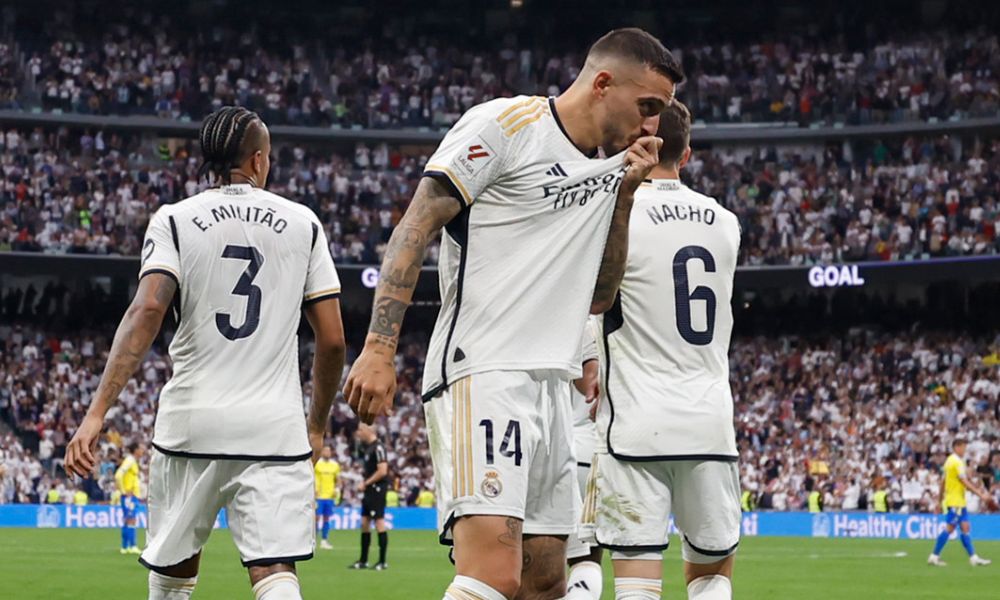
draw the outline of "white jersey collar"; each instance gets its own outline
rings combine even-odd
[[[234,184],[224,185],[219,188],[219,191],[224,194],[231,195],[243,195],[250,194],[254,187],[247,183],[240,183],[238,184]]]

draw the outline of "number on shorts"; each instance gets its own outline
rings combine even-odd
[[[520,466],[522,461],[523,455],[521,447],[521,432],[519,420],[509,420],[504,436],[499,448],[500,455],[508,458],[513,457],[515,466]],[[491,419],[483,419],[479,425],[485,429],[486,447],[486,464],[490,465],[494,464],[494,427]]]

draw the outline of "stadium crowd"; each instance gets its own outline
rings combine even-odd
[[[412,35],[384,25],[381,37],[356,40],[351,34],[304,36],[300,23],[288,24],[274,17],[264,26],[184,19],[126,7],[96,21],[59,5],[42,23],[22,23],[15,11],[7,15],[9,37],[0,40],[0,108],[99,114],[137,114],[197,120],[223,104],[238,103],[261,113],[272,124],[381,128],[450,126],[467,108],[490,98],[521,93],[557,95],[580,72],[586,41],[581,40],[575,52],[558,52],[556,44],[525,44],[512,33],[485,46],[478,37]],[[861,123],[996,116],[1000,107],[1000,46],[995,32],[985,27],[977,31],[895,34],[856,48],[834,35],[815,40],[805,32],[783,34],[779,43],[766,36],[752,42],[682,43],[674,48],[689,78],[681,94],[699,119],[712,122],[788,121]]]
[[[812,488],[824,492],[827,509],[866,510],[876,490],[886,487],[894,510],[934,511],[940,480],[938,472],[956,435],[969,439],[968,466],[997,495],[1000,490],[1000,371],[1000,337],[989,339],[942,333],[882,335],[861,328],[855,332],[811,338],[784,336],[735,338],[731,350],[731,373],[743,484],[760,508],[768,510],[803,509]],[[4,318],[0,327],[0,502],[42,501],[53,488],[62,499],[71,499],[77,488],[64,477],[60,467],[66,443],[78,424],[97,385],[112,333],[111,325],[70,328],[70,334],[55,334],[48,323],[59,322],[60,303],[50,301],[58,292],[12,296],[12,289],[0,303]],[[391,477],[397,478],[402,504],[412,504],[421,489],[434,489],[419,392],[426,342],[423,335],[412,334],[401,341],[397,362],[399,388],[394,415],[379,422],[379,434],[387,448]],[[151,351],[112,409],[101,445],[101,466],[95,479],[78,484],[93,501],[107,500],[114,487],[113,473],[122,449],[132,442],[150,442],[158,391],[170,373],[169,361],[159,344]],[[332,411],[330,444],[343,467],[343,502],[356,503],[359,468],[354,455],[355,418],[347,405],[339,399]],[[300,352],[305,399],[309,396],[310,347],[305,335]],[[93,305],[95,292],[63,292],[71,306]]]
[[[100,465],[94,478],[76,482],[69,481],[62,469],[65,447],[89,405],[89,399],[96,390],[112,336],[83,330],[69,335],[54,335],[38,327],[4,324],[0,326],[0,503],[22,503],[45,502],[50,489],[57,490],[61,501],[72,502],[77,489],[86,492],[91,502],[107,502],[115,491],[114,473],[127,447],[133,443],[149,444],[152,437],[158,393],[170,374],[169,360],[161,347],[155,345],[110,412],[98,452]],[[418,387],[423,366],[421,346],[404,338],[397,362],[399,389],[395,414],[379,423],[378,432],[387,450],[392,479],[404,505],[413,504],[420,491],[434,488]],[[362,479],[354,435],[358,422],[345,402],[337,401],[332,409],[330,436],[326,442],[333,450],[333,458],[344,467],[339,480],[343,503],[352,505],[361,501],[357,488]],[[302,343],[302,356],[312,356],[307,342]],[[309,374],[309,361],[303,363],[304,378]],[[311,389],[307,382],[304,388],[306,404]],[[144,471],[148,464],[148,455],[142,460]]]
[[[741,264],[807,264],[870,260],[891,260],[998,253],[1000,243],[1000,141],[982,142],[942,136],[872,144],[868,146],[723,148],[696,151],[681,175],[694,189],[712,196],[739,215],[743,232]],[[55,131],[10,129],[0,135],[0,250],[136,255],[146,223],[158,206],[195,194],[208,185],[197,177],[198,153],[192,140],[156,140],[133,135],[63,128]],[[412,196],[427,156],[380,144],[357,144],[353,152],[276,142],[269,190],[312,207],[326,225],[332,253],[337,264],[379,264],[389,236]],[[432,244],[425,261],[436,264],[437,244]]]
[[[735,341],[730,358],[743,483],[761,509],[806,510],[808,491],[821,490],[826,510],[866,510],[879,489],[887,490],[893,510],[935,512],[939,507],[940,470],[957,436],[970,442],[966,457],[971,475],[979,478],[994,495],[1000,494],[1000,452],[996,451],[1000,433],[1000,338],[978,340],[953,334],[884,335],[862,330],[848,335],[809,340],[782,337]],[[976,511],[979,499],[970,495],[970,506]]]

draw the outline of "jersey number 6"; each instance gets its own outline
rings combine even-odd
[[[681,248],[673,257],[673,269],[676,315],[678,330],[683,339],[693,345],[702,346],[710,344],[713,338],[717,303],[715,293],[707,286],[697,286],[692,292],[689,287],[687,265],[689,260],[698,259],[703,262],[705,272],[716,272],[715,258],[705,247],[692,245]],[[704,330],[698,331],[693,328],[691,316],[691,301],[702,300],[706,306],[706,326]]]
[[[242,325],[238,328],[232,326],[231,314],[218,312],[215,316],[216,324],[219,331],[226,338],[233,341],[247,337],[254,333],[259,324],[262,293],[260,288],[252,283],[265,259],[256,248],[247,246],[226,245],[221,258],[248,260],[249,264],[240,277],[232,291],[233,294],[247,297],[246,312]]]

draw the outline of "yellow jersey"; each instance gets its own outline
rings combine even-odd
[[[115,472],[115,479],[118,489],[122,494],[136,496],[139,494],[139,464],[133,456],[127,455]]]
[[[416,503],[417,506],[423,508],[433,508],[435,503],[435,497],[434,493],[429,490],[424,489],[420,492],[417,498]]]
[[[316,499],[332,500],[336,500],[336,481],[341,469],[340,465],[335,461],[320,458],[314,466]]]
[[[945,508],[959,508],[966,507],[966,485],[961,481],[960,477],[965,475],[966,469],[966,465],[964,460],[956,454],[951,454],[947,459],[943,467],[944,475],[944,496],[943,503]]]

